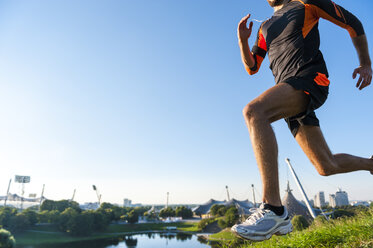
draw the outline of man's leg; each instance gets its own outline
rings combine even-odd
[[[326,142],[320,129],[320,127],[316,126],[301,126],[295,138],[311,162],[315,167],[320,175],[327,176],[335,174],[352,172],[354,171],[365,170],[373,172],[373,159],[368,159],[355,156],[347,154],[332,154]]]
[[[248,127],[252,144],[262,180],[263,188],[263,202],[275,206],[282,206],[279,191],[278,170],[278,150],[275,135],[271,127],[271,123],[283,118],[294,116],[305,111],[307,107],[309,100],[308,96],[301,90],[296,90],[291,86],[285,83],[280,83],[266,91],[247,105],[243,111],[246,123]]]

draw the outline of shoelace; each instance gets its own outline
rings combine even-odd
[[[257,220],[258,220],[264,217],[264,216],[267,211],[265,209],[261,208],[252,208],[249,210],[252,214],[246,219],[245,223],[252,225],[253,224],[257,222]]]

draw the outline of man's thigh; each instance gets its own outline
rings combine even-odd
[[[266,91],[259,96],[248,104],[260,109],[261,112],[272,122],[276,121],[283,118],[291,117],[306,111],[309,101],[310,101],[309,96],[304,93],[304,91],[295,89],[290,85],[286,83],[279,83]]]

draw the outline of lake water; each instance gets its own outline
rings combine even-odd
[[[186,234],[182,233],[151,233],[147,234],[141,234],[126,236],[119,238],[96,241],[82,242],[69,244],[57,245],[29,246],[21,247],[24,248],[90,248],[172,248],[211,248],[211,246],[203,243],[198,239],[197,235]]]

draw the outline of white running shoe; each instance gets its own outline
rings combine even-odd
[[[245,239],[256,241],[261,241],[266,240],[271,238],[273,234],[278,235],[285,235],[291,232],[293,229],[286,207],[284,207],[284,214],[281,216],[276,215],[274,212],[268,209],[264,209],[264,203],[258,208],[252,209],[250,210],[252,213],[246,221],[240,224],[236,224],[230,229],[239,236]]]

